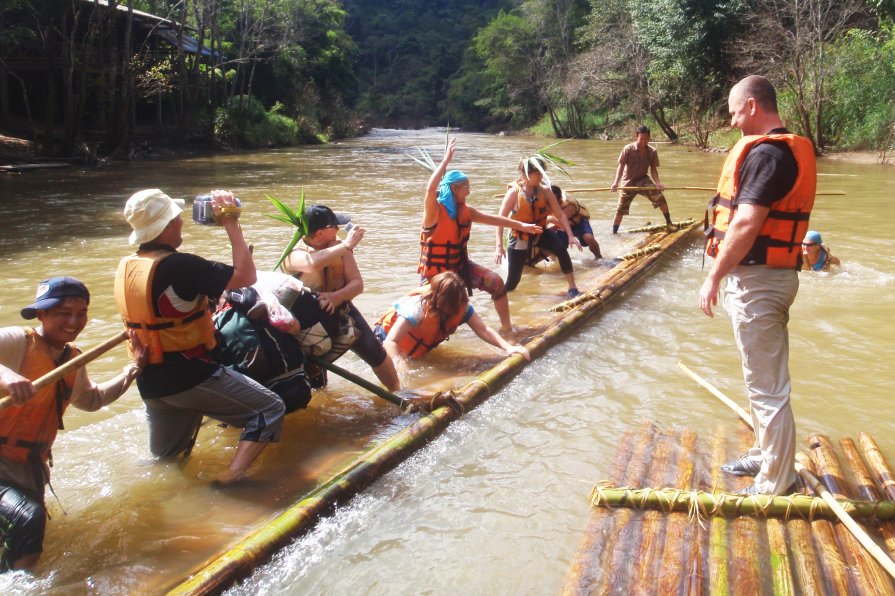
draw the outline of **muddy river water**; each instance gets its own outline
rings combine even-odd
[[[464,416],[440,437],[288,547],[232,592],[248,594],[371,594],[452,593],[547,594],[559,591],[591,510],[585,500],[594,482],[607,477],[621,435],[647,418],[666,428],[691,429],[705,439],[721,424],[737,430],[736,418],[677,369],[680,360],[744,403],[740,363],[726,317],[706,318],[697,307],[697,293],[705,273],[697,238],[600,316],[535,362],[482,406]],[[143,406],[135,388],[98,414],[70,409],[54,450],[53,487],[44,556],[34,576],[10,574],[0,577],[0,593],[156,593],[315,487],[317,481],[413,420],[392,406],[335,378],[326,391],[316,392],[310,408],[289,416],[282,441],[262,454],[247,485],[222,492],[209,484],[231,459],[238,431],[207,423],[189,460],[157,463],[148,452]],[[190,198],[213,188],[231,188],[244,202],[243,226],[260,268],[271,268],[292,232],[263,214],[274,213],[265,193],[295,205],[299,194],[347,213],[369,231],[356,252],[367,290],[355,303],[372,320],[415,283],[421,201],[428,174],[404,155],[415,146],[427,147],[438,160],[444,143],[440,131],[375,131],[366,137],[322,146],[116,165],[97,170],[56,170],[0,177],[0,261],[4,270],[0,325],[20,325],[19,308],[31,302],[38,281],[55,274],[81,278],[91,289],[90,322],[78,343],[87,348],[114,334],[121,326],[112,301],[112,280],[118,260],[129,251],[121,210],[128,195],[141,188],[160,187],[174,197]],[[823,159],[819,163],[819,190],[843,190],[846,195],[818,197],[811,223],[845,265],[839,275],[803,274],[790,325],[794,407],[800,438],[816,430],[836,439],[863,431],[873,434],[891,461],[895,456],[893,381],[895,374],[895,228],[890,217],[895,168]],[[516,162],[548,141],[461,133],[454,165],[471,177],[471,205],[496,213],[500,199],[494,197],[514,176]],[[447,387],[494,365],[502,356],[465,327],[405,377],[407,386]],[[609,186],[622,142],[571,141],[556,150],[574,163],[572,182],[555,176],[567,188]],[[714,186],[724,156],[659,143],[662,181],[668,186]],[[510,299],[514,322],[522,326],[544,320],[546,307],[560,300],[565,288],[555,267],[528,273]],[[622,255],[639,237],[608,234],[616,200],[606,191],[578,195],[590,209],[594,229],[606,256]],[[186,223],[183,249],[221,260],[230,259],[224,231]],[[711,192],[668,191],[673,218],[700,217]],[[472,259],[493,268],[494,230],[476,225],[471,240]],[[608,267],[585,252],[572,254],[582,290]],[[127,361],[120,347],[89,366],[92,379],[105,380]],[[623,228],[662,220],[643,197],[636,199]],[[472,302],[488,324],[499,325],[487,295],[476,294]],[[371,371],[350,354],[339,363],[372,379]]]

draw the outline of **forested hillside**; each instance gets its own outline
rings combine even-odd
[[[126,151],[134,139],[171,132],[179,142],[205,139],[224,145],[258,147],[313,142],[357,134],[370,126],[414,127],[448,123],[471,130],[537,130],[563,138],[628,133],[632,121],[646,121],[667,139],[707,146],[726,121],[726,92],[744,74],[763,73],[772,79],[780,90],[781,107],[791,127],[811,138],[819,150],[838,148],[892,150],[895,139],[895,0],[63,0],[5,0],[0,6],[0,122],[3,128],[35,139],[47,155],[70,155],[87,150],[115,155]]]

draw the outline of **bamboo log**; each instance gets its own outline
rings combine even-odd
[[[824,562],[824,577],[833,594],[843,594],[848,592],[848,582],[844,572],[844,564],[840,553],[835,547],[836,541],[832,524],[824,520],[817,520],[811,526],[812,533],[815,538],[815,543],[821,548],[817,556]],[[689,376],[735,412],[748,427],[752,429],[752,419],[747,412],[713,385],[685,366],[682,362],[678,362],[678,366]],[[808,467],[810,462],[805,454],[796,454],[796,470],[802,477],[824,500],[829,505],[836,504],[829,492],[824,489],[813,475]],[[838,511],[833,508],[837,518],[844,521],[850,519],[840,506]]]
[[[615,547],[610,554],[608,568],[610,572],[604,576],[604,580],[596,591],[597,594],[622,593],[630,592],[636,584],[637,572],[644,565],[651,566],[655,559],[655,543],[659,539],[657,525],[660,520],[648,515],[637,517],[630,515],[616,525],[618,536]],[[676,463],[674,444],[666,433],[658,433],[653,441],[651,453],[647,465],[646,482],[655,484],[663,482],[668,470]],[[632,570],[631,563],[633,557],[636,565]]]
[[[727,596],[729,592],[728,544],[729,520],[721,516],[714,516],[709,518],[711,526],[708,541],[706,568],[708,575],[708,595]],[[726,441],[727,433],[723,430],[723,426],[719,424],[714,437],[713,444],[710,475],[711,479],[711,488],[713,492],[725,481],[729,478],[720,474],[720,466],[726,461]],[[695,588],[688,590],[688,596],[702,596],[702,590],[697,591]]]
[[[641,226],[637,228],[632,228],[625,230],[625,233],[653,233],[663,231],[667,231],[667,224],[662,224]],[[691,218],[679,221],[672,224],[679,229],[691,226],[696,222]]]
[[[841,525],[834,526],[850,571],[850,579],[861,593],[875,593],[878,589],[888,593],[894,592],[890,579],[880,566],[866,550],[862,548],[860,542]],[[809,453],[820,478],[835,499],[845,499],[847,489],[841,469],[828,437],[816,433],[808,435]],[[895,569],[895,563],[889,558],[889,562]],[[885,557],[885,553],[880,553]]]
[[[850,589],[845,558],[840,548],[832,522],[825,519],[814,519],[810,524],[810,530],[816,549],[819,561],[822,565],[822,575],[829,594],[833,595],[846,594],[850,593]],[[807,455],[801,452],[796,457],[798,462],[806,469],[813,474],[813,465]],[[825,503],[829,502],[824,498]]]
[[[634,263],[621,262],[608,276],[603,278],[596,288],[583,293],[579,296],[557,304],[550,310],[554,312],[564,312],[584,304],[596,302],[601,304],[607,302],[623,288],[634,282],[653,266],[668,250],[675,246],[697,227],[697,223],[688,227],[672,233],[661,233],[650,236],[636,246],[640,248],[652,245],[658,245],[662,250],[645,255]],[[603,306],[597,306],[600,310]]]
[[[868,434],[859,431],[858,438],[863,454],[875,476],[877,482],[886,498],[891,500],[895,500],[895,475],[882,454],[875,440]]]
[[[767,569],[768,548],[764,525],[760,524],[756,518],[746,516],[731,520],[728,537],[729,549],[729,580],[732,586],[736,586],[734,593],[759,594],[764,592],[763,587],[769,585],[770,577],[763,577],[763,570]],[[754,437],[746,429],[740,428],[736,453],[742,453],[754,443]],[[748,479],[736,479],[735,485],[742,488],[742,483]]]
[[[840,445],[857,482],[857,497],[869,501],[878,501],[882,499],[881,493],[875,484],[870,472],[861,457],[853,440],[849,438],[841,438]],[[884,540],[884,545],[890,556],[895,554],[895,525],[890,521],[882,521],[876,526]]]
[[[608,511],[600,510],[592,513],[575,557],[568,573],[562,593],[567,596],[590,594],[593,586],[600,573],[599,563],[604,544],[603,535],[611,534],[613,517]],[[642,425],[636,450],[633,430],[626,432],[617,451],[610,478],[614,481],[625,482],[630,472],[639,473],[634,467],[639,468],[646,455],[655,430],[651,423]]]
[[[520,371],[527,363],[521,356],[512,355],[467,384],[456,393],[455,401],[461,408],[441,407],[421,418],[380,445],[368,451],[300,501],[229,549],[197,567],[190,576],[172,588],[174,594],[203,594],[221,591],[265,561],[280,547],[309,529],[320,517],[365,488],[446,429],[449,424],[467,411],[479,405]],[[605,302],[590,302],[568,313],[526,344],[534,360],[560,339],[575,330],[577,326],[604,308]],[[630,284],[648,271],[663,253],[657,253],[625,267],[626,284]],[[686,230],[673,234],[669,247],[686,238]],[[625,285],[619,285],[608,299],[617,297]],[[662,240],[667,237],[658,234],[645,241]]]
[[[659,559],[658,594],[679,594],[684,584],[685,573],[692,552],[700,550],[695,536],[699,525],[689,522],[687,515],[680,514],[667,517],[663,552]],[[684,431],[681,436],[681,446],[677,473],[671,481],[671,487],[690,487],[695,469],[696,434],[690,431]],[[656,592],[655,583],[649,592]]]

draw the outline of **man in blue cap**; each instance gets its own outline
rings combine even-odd
[[[143,362],[143,349],[136,341],[131,344],[138,363],[129,363],[118,376],[100,385],[93,383],[81,367],[56,382],[37,388],[32,382],[77,355],[80,351],[71,344],[87,324],[90,294],[82,282],[70,277],[54,277],[40,282],[34,303],[21,310],[23,319],[37,319],[41,324],[36,328],[9,327],[0,329],[0,390],[7,395],[10,405],[0,410],[0,541],[5,547],[0,557],[0,570],[31,569],[41,556],[46,520],[45,487],[49,482],[50,451],[58,430],[63,428],[63,414],[69,404],[86,411],[96,411],[120,397],[136,377]]]

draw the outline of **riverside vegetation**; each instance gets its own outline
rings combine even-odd
[[[398,3],[379,0],[108,0],[108,10],[94,0],[8,0],[0,6],[0,128],[35,140],[39,152],[48,156],[75,156],[89,147],[100,154],[125,157],[135,141],[158,142],[166,130],[175,144],[192,140],[226,146],[261,147],[317,142],[358,134],[370,126],[415,127],[449,123],[471,131],[530,130],[560,137],[629,136],[632,121],[645,121],[672,142],[727,146],[725,94],[732,81],[747,73],[763,72],[779,87],[782,111],[791,128],[811,139],[818,150],[870,150],[886,161],[895,146],[895,0],[406,0]],[[165,42],[155,35],[163,27],[171,28]]]

